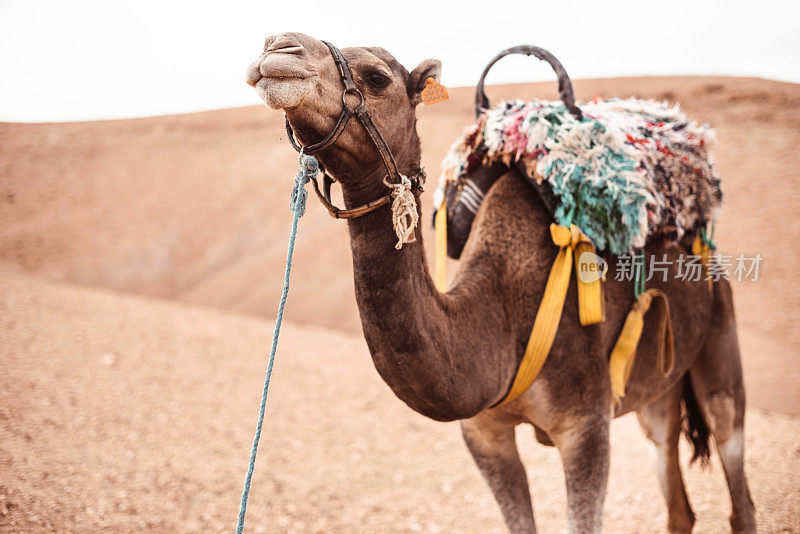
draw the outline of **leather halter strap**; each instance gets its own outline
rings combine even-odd
[[[320,190],[316,177],[312,181],[315,192],[323,205],[332,217],[338,219],[350,219],[359,217],[377,209],[391,201],[391,193],[387,194],[375,200],[352,209],[340,209],[333,204],[330,199],[330,185],[332,181],[326,173],[323,178],[324,182],[323,187],[324,192]]]
[[[318,142],[304,147],[297,141],[287,115],[285,122],[286,129],[289,141],[297,151],[307,155],[312,155],[332,146],[339,138],[352,116],[355,115],[366,131],[376,148],[387,171],[384,182],[393,183],[401,183],[401,178],[396,163],[389,147],[372,120],[365,106],[365,98],[354,82],[350,68],[341,51],[334,45],[326,41],[322,41],[328,48],[336,65],[343,86],[342,99],[342,110],[335,126],[325,138]],[[327,174],[324,167],[320,164],[323,174],[323,187],[322,192],[315,177],[312,179],[317,195],[332,217],[339,219],[347,219],[359,217],[377,209],[391,201],[391,193],[363,205],[350,209],[340,209],[333,204],[330,197],[331,185],[335,180]],[[424,170],[420,169],[410,179],[414,188],[421,191],[425,176]],[[361,99],[355,109],[346,101],[349,93]]]

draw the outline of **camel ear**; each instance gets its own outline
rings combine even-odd
[[[440,81],[441,71],[441,61],[434,59],[426,59],[421,62],[410,74],[408,79],[407,90],[412,105],[416,106],[421,100],[420,92],[425,88],[427,78],[432,77],[438,82]]]

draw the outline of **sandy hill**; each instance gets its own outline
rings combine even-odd
[[[285,138],[282,115],[260,106],[186,115],[118,121],[60,124],[0,124],[0,268],[43,277],[273,317],[276,309],[290,215],[286,207],[297,158]],[[580,80],[575,83],[578,98],[637,95],[679,102],[691,117],[712,124],[719,138],[714,152],[723,182],[726,206],[717,230],[718,243],[727,254],[763,254],[759,281],[735,284],[739,321],[742,327],[751,398],[761,407],[800,414],[800,368],[792,363],[800,345],[796,324],[800,323],[800,286],[793,281],[800,254],[791,244],[800,236],[800,173],[800,152],[800,85],[754,79],[689,77]],[[344,222],[332,220],[314,199],[306,217],[302,219],[288,317],[294,320],[357,333],[360,325],[354,300],[350,254]],[[462,128],[472,120],[472,89],[456,88],[448,102],[419,109],[419,128],[423,144],[423,162],[430,176],[424,202],[427,209],[438,176],[440,159]],[[554,82],[492,87],[491,98],[556,98]]]
[[[232,528],[263,380],[265,352],[279,292],[290,213],[286,209],[297,158],[285,139],[281,114],[254,107],[187,115],[89,123],[0,126],[0,531],[168,530],[205,532]],[[503,531],[499,513],[460,441],[457,425],[433,423],[411,412],[379,381],[359,332],[346,230],[313,200],[301,226],[289,305],[248,521],[254,531]],[[727,202],[716,235],[723,252],[764,255],[759,281],[734,283],[750,406],[747,438],[749,471],[763,530],[790,531],[800,524],[799,461],[800,373],[796,364],[800,290],[793,277],[800,255],[793,245],[799,235],[800,86],[762,80],[726,78],[643,78],[576,81],[578,97],[637,95],[679,101],[693,118],[711,123],[719,135],[715,152]],[[609,531],[648,532],[661,530],[666,518],[645,442],[631,417],[614,425],[612,480],[606,510]],[[451,101],[419,110],[424,162],[430,176],[424,202],[429,208],[442,154],[471,117],[471,89],[453,89]],[[543,533],[561,531],[564,523],[563,478],[556,452],[535,445],[526,428],[521,445],[533,488],[538,520]],[[689,491],[699,517],[698,532],[725,532],[728,502],[717,464],[711,472],[688,471]],[[555,97],[554,83],[491,87],[492,97]]]
[[[233,528],[259,400],[266,347],[273,325],[267,320],[170,302],[7,275],[1,277],[0,323],[3,370],[0,383],[0,530],[136,531],[221,532]],[[414,413],[393,396],[374,371],[365,344],[354,335],[289,323],[284,327],[248,516],[250,532],[344,532],[348,531],[503,532],[501,516],[461,441],[458,425],[432,422]],[[797,418],[750,410],[747,443],[749,474],[764,532],[790,531],[800,523],[800,496],[797,492]],[[612,426],[612,472],[606,510],[608,532],[661,532],[666,518],[648,448],[634,417],[626,416]],[[536,445],[529,428],[520,428],[521,450],[529,472],[541,532],[561,532],[566,519],[562,469],[556,450]],[[698,518],[697,532],[726,532],[729,506],[723,477],[716,460],[711,471],[687,469],[687,484]]]

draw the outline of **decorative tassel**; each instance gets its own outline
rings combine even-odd
[[[392,212],[392,221],[394,229],[398,238],[398,243],[394,246],[398,250],[402,248],[403,244],[415,242],[415,237],[414,232],[418,222],[418,211],[415,197],[411,190],[412,185],[409,179],[405,176],[400,174],[401,182],[396,184],[387,182],[384,178],[384,184],[392,190],[393,203],[391,208]]]

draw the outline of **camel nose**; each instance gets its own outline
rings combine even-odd
[[[282,33],[267,38],[262,52],[257,61],[250,65],[247,72],[247,84],[256,87],[262,78],[293,78],[302,79],[307,78],[315,74],[314,64],[309,60],[313,57],[312,52],[317,44],[324,49],[324,45],[310,37],[299,33]]]
[[[291,34],[279,34],[268,39],[268,44],[265,51],[267,54],[276,53],[300,55],[304,55],[305,51],[303,46],[298,39]]]
[[[247,73],[247,81],[248,85],[255,87],[259,81],[266,73],[263,64],[268,55],[277,53],[305,57],[305,52],[304,48],[298,39],[289,33],[285,33],[267,37],[265,44],[265,49],[260,58],[249,66]]]

